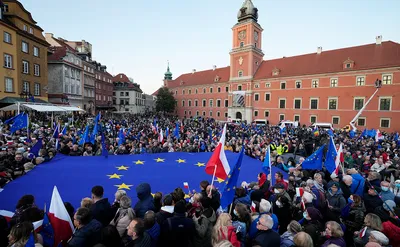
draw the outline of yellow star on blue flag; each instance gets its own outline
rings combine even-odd
[[[119,188],[118,189],[118,190],[125,189],[130,190],[130,187],[134,186],[132,185],[128,185],[124,183],[117,185],[113,185]]]
[[[165,161],[165,159],[158,158],[154,160],[158,163],[161,162],[163,162]]]
[[[123,166],[115,167],[119,170],[128,170],[129,167],[125,166],[121,165]]]
[[[186,161],[182,159],[175,160],[179,163],[185,163]]]
[[[110,178],[109,179],[117,178],[115,179],[120,179],[121,176],[123,176],[123,175],[119,175],[115,173],[111,175],[106,175]]]
[[[228,176],[226,183],[222,191],[221,201],[220,201],[222,209],[226,209],[233,201],[235,194],[236,185],[238,181],[240,171],[240,167],[241,167],[244,154],[244,146],[243,146],[239,155],[238,159],[233,168]]]
[[[197,162],[197,164],[194,164],[199,167],[205,166],[205,163]]]
[[[136,164],[137,165],[143,165],[145,161],[138,160],[133,162]]]

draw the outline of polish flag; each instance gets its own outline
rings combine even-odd
[[[215,177],[225,180],[230,172],[230,167],[225,154],[224,148],[226,132],[226,125],[225,123],[222,134],[217,146],[214,151],[208,162],[207,162],[205,170],[207,174],[212,175],[214,175],[214,170],[215,172]]]
[[[188,182],[184,182],[183,184],[185,189],[189,189],[189,185]]]
[[[364,237],[366,233],[367,227],[365,227],[360,231],[359,236],[361,238],[363,238]]]
[[[0,215],[4,217],[8,223],[9,223],[14,215],[14,213],[10,211],[4,210],[0,210]],[[35,232],[38,232],[42,229],[40,229],[43,223],[43,220],[40,220],[32,223],[34,227]]]
[[[253,200],[251,206],[251,211],[254,212],[256,212],[256,205]]]
[[[163,132],[161,128],[160,127],[160,132],[158,138],[158,140],[161,144],[163,141]]]
[[[336,168],[334,172],[332,173],[335,173],[337,175],[339,174],[339,170],[341,167],[341,162],[344,162],[343,148],[342,143],[341,143],[338,150],[337,151],[336,159],[335,160],[335,164]]]
[[[54,241],[56,246],[61,242],[65,243],[69,240],[73,233],[74,229],[71,219],[66,209],[58,191],[56,186],[54,186],[49,212],[48,214],[50,222],[54,230]]]
[[[380,133],[379,128],[376,132],[375,139],[376,142],[379,142],[379,140],[383,140],[384,138],[384,136]]]
[[[296,188],[296,196],[298,197],[302,197],[304,193],[304,188],[300,187],[298,188]]]

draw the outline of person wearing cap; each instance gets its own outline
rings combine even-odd
[[[363,198],[367,213],[369,213],[374,212],[375,208],[376,208],[383,205],[383,202],[379,196],[379,192],[381,192],[381,191],[380,187],[372,187],[371,185],[367,184],[367,192],[365,193]]]
[[[331,183],[330,187],[327,192],[327,203],[328,201],[327,219],[330,220],[339,221],[342,209],[346,206],[346,199],[344,198],[342,190],[340,188],[339,183],[335,182]]]

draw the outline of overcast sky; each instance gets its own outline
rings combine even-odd
[[[68,40],[85,40],[93,44],[93,58],[108,67],[108,71],[112,74],[124,73],[135,80],[145,92],[151,94],[162,85],[163,76],[169,59],[173,78],[187,72],[211,69],[214,64],[221,67],[229,65],[229,52],[232,47],[232,27],[237,21],[237,13],[244,0],[116,0],[112,1],[98,0],[20,0],[33,17],[45,31]],[[371,43],[375,42],[375,36],[382,35],[384,40],[400,41],[400,0],[253,0],[254,5],[259,9],[259,23],[264,28],[262,48],[265,54],[264,59],[268,59],[316,52],[317,46],[322,46],[324,50],[328,50]]]

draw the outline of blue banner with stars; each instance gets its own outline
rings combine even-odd
[[[135,188],[141,183],[148,182],[151,186],[151,193],[161,192],[164,194],[172,192],[175,188],[181,187],[187,195],[189,190],[182,183],[187,182],[191,190],[199,191],[199,185],[202,180],[207,180],[211,182],[212,177],[204,172],[205,164],[213,153],[162,153],[154,154],[110,156],[106,158],[102,156],[88,157],[73,157],[58,155],[50,162],[39,165],[25,175],[7,184],[0,193],[0,209],[14,211],[19,198],[27,194],[35,195],[35,203],[41,208],[50,203],[53,187],[56,185],[64,202],[70,202],[75,208],[79,208],[82,198],[91,197],[91,188],[96,185],[104,186],[105,195],[112,204],[114,200],[114,194],[119,189],[126,190],[133,201],[133,205],[138,201]],[[257,181],[257,176],[261,169],[261,161],[249,157],[244,155],[237,186],[243,181]],[[240,154],[227,151],[226,155],[232,170]],[[221,192],[226,183],[225,181],[216,179],[214,184]]]

